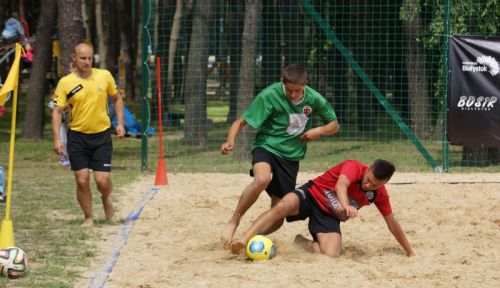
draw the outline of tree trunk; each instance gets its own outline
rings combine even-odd
[[[369,30],[373,28],[370,17],[369,8],[364,1],[357,0],[350,3],[350,15],[352,15],[352,19],[350,24],[352,28],[351,41],[351,48],[356,60],[367,76],[372,80],[373,72],[373,64],[371,61],[373,50],[373,42]],[[359,132],[367,132],[367,137],[371,137],[370,132],[374,132],[377,128],[374,110],[374,106],[375,98],[362,77],[356,76],[356,104],[357,124]]]
[[[207,65],[209,53],[210,29],[212,24],[216,1],[214,0],[201,0],[196,2],[196,6],[193,21],[193,29],[189,52],[187,76],[185,89],[186,93],[185,100],[185,124],[184,128],[185,140],[185,145],[201,146],[205,146],[207,141],[207,98],[206,94],[207,84]]]
[[[118,24],[120,20],[116,12],[118,9],[117,0],[107,0],[104,7],[105,17],[103,23],[105,39],[104,43],[106,47],[105,64],[105,68],[110,71],[113,76],[117,75],[118,71],[118,59],[120,51],[120,41],[119,26]]]
[[[279,4],[281,7],[281,14],[286,17],[285,22],[286,24],[281,27],[282,31],[282,41],[281,45],[284,61],[283,66],[290,64],[300,64],[306,67],[307,57],[305,47],[305,19],[304,10],[302,6],[302,0],[280,0]],[[281,76],[280,72],[275,76]]]
[[[239,79],[239,75],[241,60],[241,47],[245,10],[245,4],[244,0],[233,1],[229,1],[227,11],[225,24],[226,26],[225,31],[227,31],[225,41],[227,41],[228,53],[230,59],[228,75],[229,79],[229,110],[227,118],[227,123],[233,123],[237,118],[237,98]]]
[[[240,74],[238,98],[237,108],[239,117],[247,108],[253,99],[254,94],[255,76],[255,66],[256,52],[258,40],[259,14],[259,0],[246,0],[246,9],[242,43],[242,60]],[[251,131],[247,125],[240,133],[236,141],[234,156],[240,159],[250,159],[250,147],[253,139]]]
[[[332,104],[335,110],[338,119],[341,125],[348,122],[348,103],[349,93],[348,89],[349,75],[349,68],[347,62],[338,50],[334,47],[329,47],[329,50],[317,49],[324,54],[318,60],[320,75],[324,75],[326,82],[324,86],[331,85],[333,92],[330,96],[327,92],[323,94]],[[349,0],[338,0],[328,6],[329,10],[329,21],[331,29],[345,46],[348,44],[344,42],[349,32],[349,28],[346,24],[349,18],[348,11]],[[321,37],[325,42],[327,37]],[[319,26],[318,31],[323,34]]]
[[[46,78],[46,74],[50,68],[50,64],[52,51],[52,42],[51,38],[56,23],[57,15],[57,0],[48,0],[41,2],[41,11],[38,23],[37,32],[37,39],[35,52],[30,75],[28,93],[26,101],[26,105],[23,134],[23,138],[37,140],[43,139],[44,115],[45,107],[44,98],[48,90],[48,83]]]
[[[143,66],[142,59],[142,40],[143,26],[142,28],[143,18],[136,14],[134,26],[136,27],[135,49],[136,53],[135,58],[134,77],[133,81],[136,83],[141,83],[140,85],[136,85],[134,94],[135,96],[134,101],[139,102],[142,96],[141,93],[141,88],[142,82],[141,84],[142,64]],[[137,14],[140,11],[142,11],[142,4],[141,6],[142,1],[135,1],[135,10]]]
[[[97,44],[97,49],[94,49],[94,51],[98,56],[98,63],[95,63],[101,68],[106,68],[107,44],[106,46],[105,39],[104,23],[103,19],[104,17],[103,0],[95,0],[95,20],[98,46]]]
[[[429,86],[425,68],[426,58],[426,54],[421,40],[425,32],[419,12],[415,9],[419,4],[419,0],[405,0],[403,4],[403,8],[408,16],[404,19],[404,34],[406,38],[407,47],[406,52],[406,60],[408,80],[408,85],[410,108],[410,120],[411,128],[420,139],[429,139],[430,126],[429,95]]]
[[[80,1],[64,0],[58,0],[58,21],[57,26],[58,34],[60,39],[61,57],[63,75],[68,75],[71,61],[70,56],[75,45],[83,41],[83,27]]]
[[[175,87],[174,83],[173,83],[174,69],[176,50],[177,46],[177,42],[179,38],[179,34],[181,23],[183,7],[183,0],[177,0],[175,12],[171,30],[169,43],[168,54],[169,52],[168,59],[168,64],[167,81],[166,86],[167,90],[166,90],[168,98],[174,98],[174,93],[176,89],[179,89],[179,87]]]
[[[157,77],[152,77],[151,81],[155,91],[157,91],[158,84],[161,84],[161,89],[162,95],[161,94],[162,112],[162,120],[165,124],[164,127],[170,127],[168,110],[170,107],[167,102],[169,90],[167,81],[169,65],[170,60],[169,55],[170,50],[169,45],[171,40],[167,41],[166,35],[170,35],[174,20],[174,12],[175,6],[168,4],[160,5],[156,10],[157,12],[155,18],[157,19],[155,22],[162,25],[158,27],[158,33],[156,33],[157,40],[155,56],[162,60],[160,62],[161,79],[161,83],[156,82]],[[158,98],[156,94],[152,98],[150,107],[151,115],[156,115],[158,114]],[[156,76],[158,67],[156,67],[154,74]],[[159,118],[155,116],[152,118],[157,119]],[[182,8],[182,2],[181,4],[181,10]]]
[[[92,39],[91,32],[89,24],[89,16],[87,12],[86,5],[86,0],[81,0],[82,18],[84,30],[84,38],[88,40],[90,40]]]
[[[119,88],[125,89],[125,98],[133,100],[135,91],[134,71],[135,55],[135,49],[131,49],[134,45],[135,36],[135,28],[133,24],[132,13],[132,5],[131,1],[125,0],[118,0],[118,9],[120,17],[119,26],[120,24],[120,40],[121,44],[123,64],[125,67],[125,86]]]
[[[282,22],[287,20],[283,20],[282,17],[287,17],[290,15],[284,15],[278,11],[279,6],[277,1],[263,1],[262,14],[262,33],[263,37],[262,48],[262,56],[261,69],[260,84],[258,88],[260,90],[274,82],[280,81],[282,68],[283,68],[281,47],[282,43]]]

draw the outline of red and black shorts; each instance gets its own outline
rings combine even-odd
[[[272,178],[271,182],[265,190],[270,196],[274,195],[282,199],[285,194],[294,190],[296,184],[296,180],[299,168],[299,161],[295,161],[284,159],[262,148],[258,147],[252,151],[253,160],[252,161],[252,166],[260,162],[266,162],[271,166]],[[253,171],[251,170],[249,175],[253,177]]]
[[[292,192],[298,196],[300,203],[298,215],[295,215],[286,217],[287,222],[292,222],[302,220],[309,219],[308,229],[314,240],[317,241],[316,233],[337,233],[341,234],[340,221],[332,215],[325,212],[320,208],[316,201],[309,192],[309,187],[313,184],[310,180],[309,182],[296,189]]]
[[[107,172],[111,172],[111,161],[113,148],[112,145],[111,133],[109,129],[95,134],[88,134],[75,131],[69,129],[67,137],[67,146],[68,154],[71,165],[71,170],[76,171],[87,168],[96,171]]]

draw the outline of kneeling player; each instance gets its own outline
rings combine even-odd
[[[388,193],[384,185],[389,181],[395,170],[394,165],[388,161],[377,159],[370,167],[356,160],[347,160],[329,169],[322,175],[312,180],[292,192],[287,194],[273,207],[258,217],[241,239],[231,243],[231,251],[236,254],[245,247],[250,238],[257,234],[262,233],[278,220],[286,218],[288,222],[309,219],[309,230],[313,238],[312,242],[301,235],[297,235],[296,242],[312,252],[320,252],[332,257],[339,257],[341,253],[341,239],[340,223],[357,216],[359,208],[374,203],[384,218],[388,228],[395,238],[410,257],[415,255],[409,242],[403,230],[393,215]]]

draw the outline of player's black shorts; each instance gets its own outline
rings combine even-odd
[[[112,143],[111,134],[109,129],[105,131],[94,134],[88,134],[75,131],[69,129],[67,137],[67,146],[68,154],[71,165],[71,170],[75,171],[87,168],[96,171],[107,172],[111,172],[111,161],[113,148]]]
[[[272,176],[272,180],[266,189],[265,189],[269,196],[274,195],[281,198],[287,193],[293,191],[295,188],[297,175],[299,168],[299,161],[295,161],[284,159],[262,148],[258,147],[252,151],[253,158],[252,166],[260,162],[266,162],[271,166]],[[251,170],[249,175],[253,177],[253,171]]]
[[[341,234],[340,225],[340,221],[335,218],[331,215],[324,212],[319,206],[316,201],[309,192],[309,188],[312,184],[310,181],[309,182],[296,189],[292,192],[298,196],[300,201],[299,213],[298,215],[290,216],[286,217],[287,222],[292,222],[302,220],[309,218],[309,222],[308,226],[309,230],[315,241],[317,240],[316,235],[318,233],[333,233],[333,232]]]

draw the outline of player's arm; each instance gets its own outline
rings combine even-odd
[[[392,213],[390,215],[386,216],[384,216],[384,219],[390,231],[398,242],[406,252],[408,257],[411,257],[416,255],[413,250],[404,232]]]
[[[235,139],[241,130],[241,129],[247,125],[247,122],[241,117],[233,122],[229,131],[228,136],[226,142],[222,144],[221,149],[221,153],[225,155],[226,155],[234,149]]]
[[[64,146],[61,140],[60,130],[62,123],[62,116],[64,109],[65,108],[55,105],[54,106],[52,112],[52,117],[51,124],[52,122],[53,144],[53,148],[56,154],[61,155],[65,154],[64,153]]]
[[[351,183],[351,182],[347,176],[343,174],[340,174],[335,187],[335,191],[338,199],[346,213],[349,218],[353,218],[357,216],[358,210],[354,207],[349,204],[348,195],[348,188]]]
[[[320,138],[320,136],[327,136],[332,135],[338,132],[340,128],[340,126],[337,120],[333,120],[325,125],[313,128],[307,131],[303,134],[300,137],[302,141],[311,141],[316,140]]]
[[[124,105],[122,97],[120,93],[119,92],[112,96],[111,97],[113,102],[114,108],[114,109],[118,122],[116,129],[117,136],[120,138],[124,137],[125,135],[124,123],[123,119],[124,111]]]

